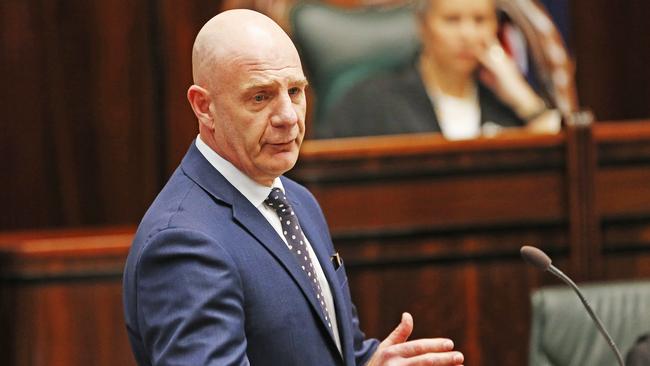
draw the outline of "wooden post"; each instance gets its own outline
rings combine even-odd
[[[595,202],[595,190],[596,152],[592,129],[594,117],[590,112],[583,111],[572,114],[568,119],[566,129],[567,139],[567,187],[569,218],[569,244],[570,250],[569,259],[571,274],[576,281],[586,280],[598,271],[596,260],[599,256],[601,246]]]

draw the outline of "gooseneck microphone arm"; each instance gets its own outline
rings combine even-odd
[[[613,340],[606,330],[604,326],[576,284],[566,275],[556,267],[551,264],[551,259],[542,251],[536,247],[528,246],[523,246],[520,251],[522,256],[525,261],[544,271],[548,271],[560,279],[572,288],[579,298],[600,332],[605,338],[608,344],[614,353],[620,366],[625,366],[622,356]]]
[[[598,316],[594,312],[592,308],[583,295],[575,283],[559,269],[551,264],[549,267],[548,271],[553,274],[564,282],[571,287],[580,299],[586,309],[588,313],[595,323],[597,327],[600,332],[605,338],[610,347],[615,354],[617,359],[620,366],[624,366],[624,362],[622,356],[613,340],[608,333],[605,328]]]

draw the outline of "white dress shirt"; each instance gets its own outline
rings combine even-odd
[[[201,140],[200,136],[196,137],[196,146],[200,152],[216,170],[246,198],[255,207],[256,207],[278,234],[281,239],[288,245],[286,240],[283,234],[280,219],[275,210],[267,206],[264,202],[273,188],[279,188],[286,193],[279,177],[275,178],[271,187],[264,186],[256,182],[219,155]],[[315,268],[316,275],[321,287],[328,313],[332,320],[332,330],[339,352],[341,352],[340,336],[339,336],[336,313],[333,301],[332,293],[319,261],[314,252],[308,239],[305,236],[308,251],[312,262]]]
[[[439,91],[430,91],[429,95],[435,108],[442,134],[450,140],[472,139],[481,136],[480,109],[477,88],[476,85],[468,97],[460,98],[445,94]]]

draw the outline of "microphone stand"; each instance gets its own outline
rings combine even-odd
[[[581,301],[586,309],[588,313],[595,323],[597,327],[600,332],[605,338],[610,347],[614,352],[616,356],[619,366],[625,366],[622,356],[619,351],[616,345],[608,333],[605,329],[601,321],[595,313],[574,282],[560,270],[551,264],[550,264],[547,270],[554,275],[571,287],[578,296]]]

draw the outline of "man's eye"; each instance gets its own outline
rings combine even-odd
[[[257,102],[261,102],[265,100],[266,99],[266,95],[262,94],[258,94],[254,96],[254,100]]]
[[[296,87],[292,87],[294,88],[290,88],[288,92],[289,92],[290,95],[296,95],[300,93],[300,88]]]

